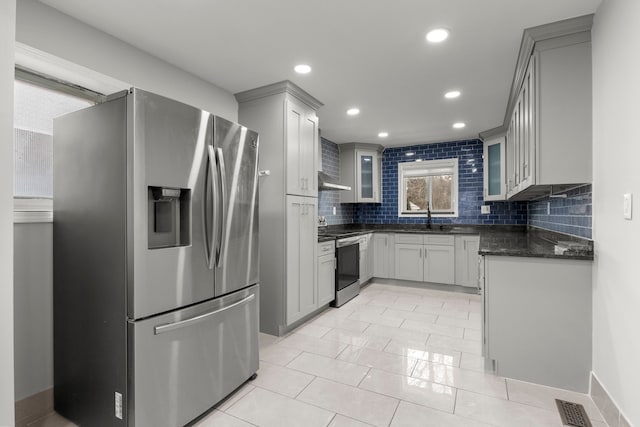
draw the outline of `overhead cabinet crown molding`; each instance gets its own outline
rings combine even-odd
[[[324,105],[321,101],[311,95],[295,84],[288,80],[286,80],[257,88],[241,92],[235,94],[235,97],[238,103],[241,104],[283,93],[288,93],[310,107],[315,111]]]

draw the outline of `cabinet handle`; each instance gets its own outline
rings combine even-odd
[[[419,251],[419,258],[422,258],[422,248],[420,248]]]
[[[467,242],[466,240],[462,241],[464,242],[464,251],[468,250],[467,249]]]

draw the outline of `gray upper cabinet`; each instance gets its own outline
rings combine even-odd
[[[340,191],[341,203],[381,203],[382,199],[381,184],[381,160],[383,147],[375,144],[368,144],[350,143],[340,145],[340,178],[343,183],[351,187],[350,191]]]
[[[485,201],[505,200],[506,196],[506,149],[505,134],[488,137],[484,139],[484,151],[483,155],[484,161],[484,184],[483,193]]]
[[[487,144],[491,136],[505,135],[505,144],[506,198],[510,200],[530,200],[546,195],[561,192],[592,181],[592,137],[591,114],[592,98],[591,75],[591,30],[593,15],[580,17],[525,30],[503,126],[480,134]],[[485,200],[500,200],[500,194],[497,190],[496,180],[486,176],[487,155],[485,151]],[[495,147],[493,155],[498,155]]]

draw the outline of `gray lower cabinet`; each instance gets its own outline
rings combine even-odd
[[[369,246],[373,245],[373,276],[380,278],[394,278],[395,262],[395,241],[393,233],[374,233]]]
[[[584,393],[588,391],[592,346],[592,320],[591,261],[551,258],[538,258],[499,256],[484,256],[483,291],[484,300],[483,313],[484,320],[483,349],[485,357],[493,362],[498,375]]]
[[[318,255],[318,261],[317,266],[318,270],[317,277],[318,307],[332,302],[335,298],[335,270],[336,266],[335,249],[335,241],[331,241],[327,242],[318,243],[318,247],[317,251]]]
[[[479,243],[480,237],[476,235],[455,236],[455,281],[456,285],[471,287],[478,287],[478,282]]]
[[[286,324],[289,325],[314,311],[318,306],[318,297],[315,270],[317,238],[317,199],[308,197],[294,196],[286,196],[287,207],[286,260]]]
[[[454,236],[449,235],[427,234],[395,234],[395,279],[448,284],[455,284],[455,253]]]

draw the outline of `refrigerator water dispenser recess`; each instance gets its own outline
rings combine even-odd
[[[162,187],[148,186],[148,248],[153,249],[166,248],[180,246],[187,246],[191,244],[191,217],[190,212],[191,206],[191,190]]]

